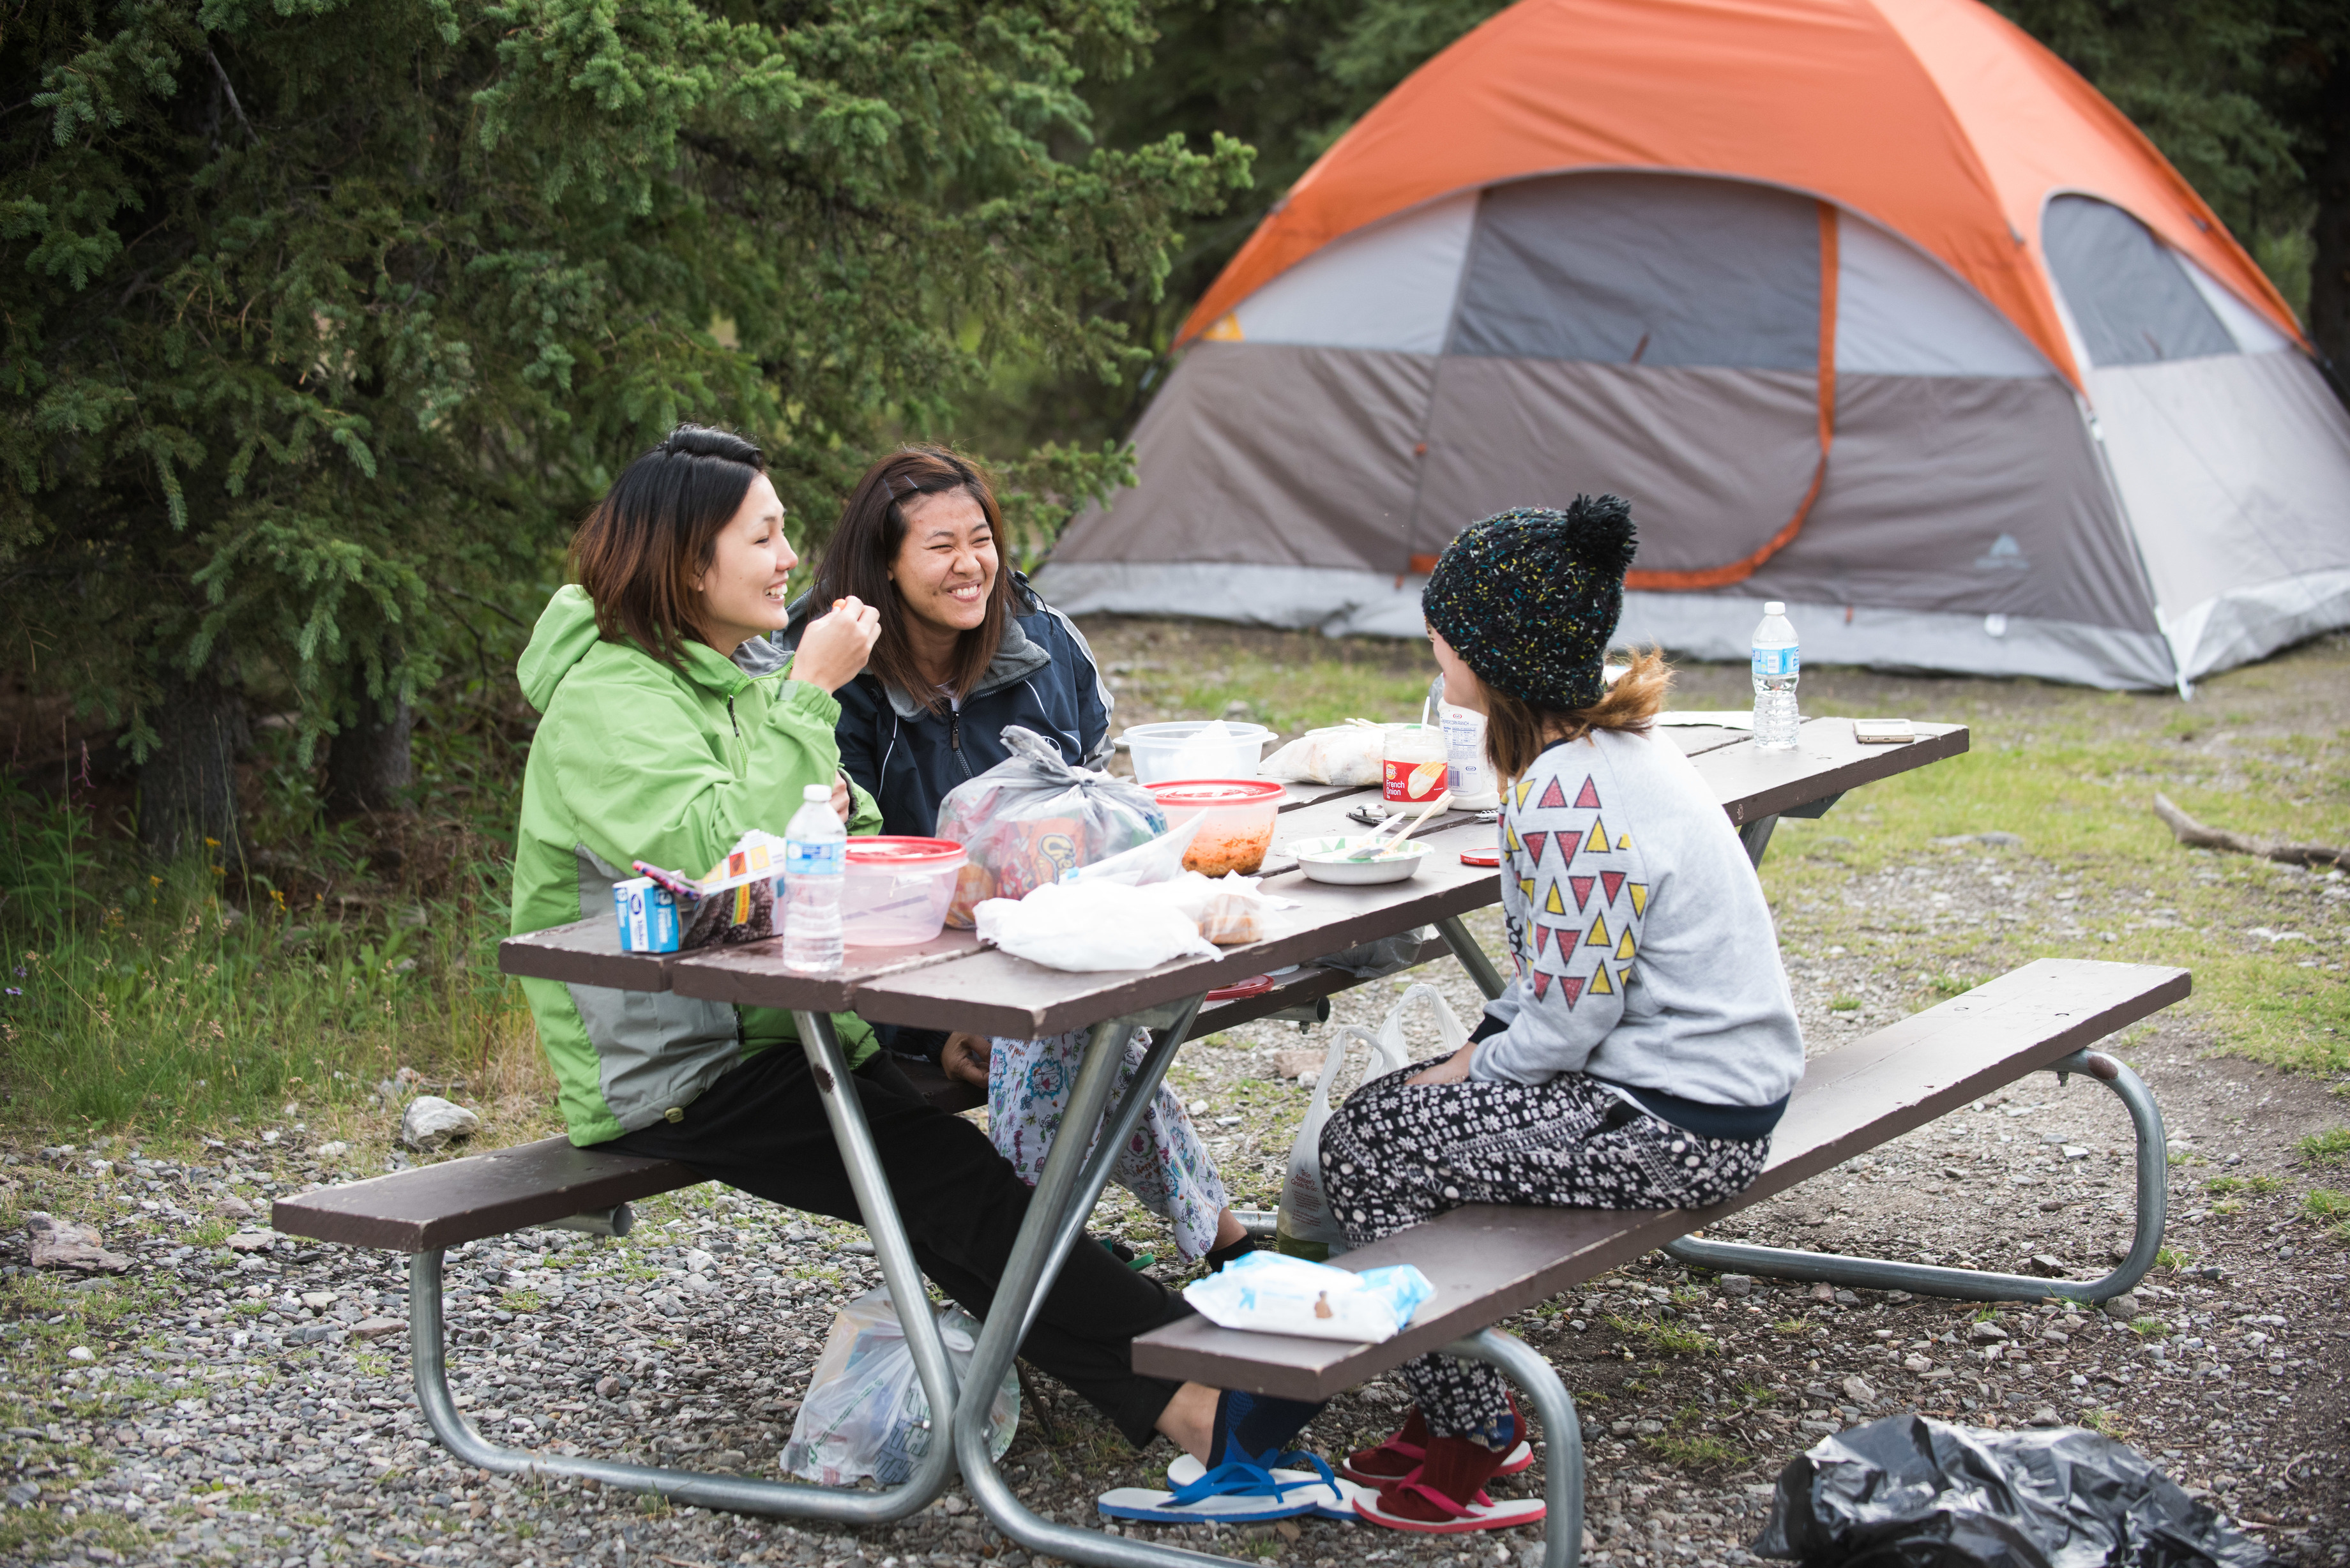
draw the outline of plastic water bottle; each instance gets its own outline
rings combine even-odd
[[[832,808],[830,785],[811,784],[804,789],[804,803],[785,828],[784,957],[786,967],[796,972],[817,973],[839,970],[843,961],[841,903],[846,877],[846,830]]]
[[[1793,748],[1796,743],[1800,720],[1796,692],[1800,676],[1800,654],[1796,633],[1785,615],[1785,604],[1773,600],[1764,605],[1764,615],[1752,636],[1752,673],[1753,688],[1752,736],[1755,746],[1774,749]]]

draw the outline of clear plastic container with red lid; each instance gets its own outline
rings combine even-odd
[[[879,836],[847,839],[846,880],[842,902],[843,940],[846,946],[914,946],[938,938],[967,853],[963,846],[951,840],[903,836]]]
[[[1255,873],[1262,865],[1270,846],[1279,805],[1286,792],[1284,784],[1272,781],[1222,779],[1174,781],[1147,786],[1167,815],[1170,830],[1204,813],[1206,818],[1184,856],[1183,867],[1211,876]]]

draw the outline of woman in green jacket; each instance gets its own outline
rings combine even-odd
[[[520,667],[524,692],[543,716],[528,761],[515,849],[514,932],[612,915],[611,886],[637,858],[698,876],[753,826],[780,832],[810,784],[830,782],[850,831],[871,832],[879,818],[870,798],[840,779],[833,691],[859,673],[879,631],[875,609],[850,597],[807,626],[794,652],[738,665],[732,655],[786,622],[785,582],[796,559],[782,535],[783,511],[756,448],[731,434],[687,425],[630,464],[580,529],[571,554],[578,585],[559,590],[541,618]],[[681,1161],[704,1177],[792,1208],[855,1221],[861,1218],[803,1050],[787,1012],[529,979],[523,983],[556,1078],[572,1141]],[[873,1141],[923,1272],[969,1310],[985,1315],[1031,1194],[978,1127],[922,1100],[854,1017],[837,1017]],[[1130,1338],[1189,1313],[1181,1299],[1091,1245],[1072,1251],[1021,1353],[1095,1404],[1139,1448],[1160,1431],[1212,1465],[1237,1441],[1252,1454],[1293,1434],[1312,1408],[1263,1399],[1234,1410],[1211,1389],[1136,1376],[1129,1367]]]

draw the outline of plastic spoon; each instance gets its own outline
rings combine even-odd
[[[1429,802],[1400,833],[1394,836],[1382,845],[1362,846],[1345,857],[1349,861],[1365,861],[1392,857],[1430,817],[1451,802],[1452,794],[1446,790]]]

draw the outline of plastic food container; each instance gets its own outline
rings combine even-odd
[[[1148,786],[1168,817],[1170,830],[1204,812],[1208,815],[1184,857],[1182,867],[1210,876],[1254,873],[1261,867],[1271,843],[1279,805],[1286,791],[1278,782],[1246,779],[1204,779],[1156,784]]]
[[[964,846],[951,840],[925,837],[884,836],[848,838],[841,910],[844,946],[893,946],[920,944],[938,938],[967,854]]]
[[[1137,781],[1146,785],[1170,781],[1256,777],[1264,743],[1274,738],[1273,732],[1262,725],[1211,722],[1172,722],[1132,726],[1122,732],[1118,741],[1128,748]]]

